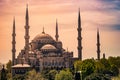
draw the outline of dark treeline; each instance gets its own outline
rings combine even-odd
[[[82,80],[80,79],[85,80],[112,80],[112,77],[115,77],[119,75],[120,69],[120,57],[110,57],[107,59],[102,59],[98,60],[90,59],[86,59],[82,61],[78,60],[74,62],[73,68],[60,70],[60,71],[55,70],[51,70],[47,69],[42,71],[43,72],[38,72],[34,70],[34,69],[30,71],[23,75],[16,75],[13,77],[12,78],[11,69],[11,60],[6,64],[6,68],[2,69],[0,72],[0,80],[6,79],[7,80],[19,80],[17,79],[22,80]],[[120,80],[120,77],[117,79]]]

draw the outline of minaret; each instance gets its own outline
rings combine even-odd
[[[28,4],[26,10],[26,14],[25,21],[26,19],[25,28],[25,38],[24,36],[25,40],[25,52],[27,59],[28,57],[29,45],[29,37],[30,39],[29,32],[29,28],[30,28],[29,24],[29,20],[28,9]]]
[[[99,33],[99,29],[97,29],[97,59],[100,60],[100,38]]]
[[[58,27],[57,18],[56,21],[56,35],[55,36],[57,42],[59,37],[58,32]]]
[[[13,22],[13,26],[12,39],[12,65],[15,65],[15,59],[16,47],[16,43],[15,39],[16,35],[15,30],[15,18],[14,18]]]
[[[43,28],[43,32],[41,33],[45,34],[44,27]]]
[[[82,38],[81,34],[82,36],[81,31],[82,31],[81,24],[81,19],[80,14],[80,10],[79,8],[78,21],[78,30],[77,28],[78,32],[78,39],[77,37],[78,41],[78,59],[81,60],[82,60]]]
[[[103,59],[107,58],[105,57],[105,53],[103,53]]]

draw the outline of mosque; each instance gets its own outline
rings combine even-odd
[[[81,21],[80,12],[79,10],[78,17],[78,39],[77,37],[78,43],[78,48],[77,46],[78,52],[78,58],[74,58],[73,56],[73,52],[71,52],[67,50],[64,49],[62,45],[62,41],[59,41],[59,29],[57,19],[56,22],[56,32],[55,39],[44,31],[44,27],[42,32],[36,36],[34,38],[30,43],[29,41],[30,37],[29,32],[30,27],[29,23],[29,19],[28,6],[27,6],[26,10],[25,23],[25,27],[24,25],[25,31],[25,37],[24,35],[25,40],[25,44],[24,48],[20,51],[17,57],[16,56],[16,32],[15,19],[14,17],[13,24],[12,41],[12,73],[13,75],[18,74],[23,74],[28,71],[32,68],[34,68],[38,71],[41,71],[45,69],[55,69],[60,70],[64,68],[72,68],[74,60],[82,60],[82,39],[81,32],[82,30],[81,25]],[[97,43],[98,49],[98,58],[100,58],[100,50],[99,35],[99,31],[98,34],[98,45]]]

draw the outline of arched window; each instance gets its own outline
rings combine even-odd
[[[52,60],[52,65],[54,65],[54,60]]]
[[[59,67],[61,64],[61,62],[59,62]]]

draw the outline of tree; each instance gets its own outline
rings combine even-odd
[[[25,80],[25,75],[16,74],[13,78],[13,80]]]
[[[75,73],[76,72],[81,70],[81,67],[82,61],[78,60],[74,62]]]
[[[30,72],[26,73],[25,80],[47,80],[44,78],[43,77],[39,72],[38,74],[35,70],[31,70],[33,71],[28,71]]]
[[[7,73],[7,80],[12,80],[12,73]]]
[[[98,62],[95,62],[95,71],[93,72],[98,73],[103,73],[105,69],[105,67],[100,61],[96,61]]]
[[[55,70],[50,70],[48,74],[49,76],[49,78],[47,79],[51,80],[55,80],[55,77],[58,72]]]
[[[81,65],[81,70],[79,71],[82,71],[82,77],[83,79],[87,76],[94,72],[95,68],[95,61],[92,59],[87,59],[83,61]]]
[[[61,70],[60,73],[56,74],[55,79],[56,80],[73,80],[73,76],[71,72],[68,70]]]
[[[116,65],[112,65],[110,71],[111,69],[111,71],[113,74],[113,76],[118,76],[119,74],[119,70]]]
[[[104,66],[108,71],[110,68],[110,64],[108,60],[106,59],[101,59],[100,61]]]
[[[11,73],[12,65],[12,61],[10,59],[7,64],[6,65],[6,66],[8,73]]]
[[[120,80],[120,73],[119,76],[111,78],[113,79],[111,80]]]
[[[113,64],[117,66],[119,69],[120,67],[120,56],[116,57],[109,57],[108,60],[111,66],[112,64],[113,66]]]
[[[41,72],[41,74],[44,78],[49,79],[49,75],[50,69],[46,68],[48,69],[43,69]]]
[[[85,80],[111,80],[109,76],[106,76],[102,74],[98,73],[94,73],[90,75],[85,78]]]
[[[7,73],[4,67],[4,64],[3,67],[1,71],[1,80],[7,80]]]

